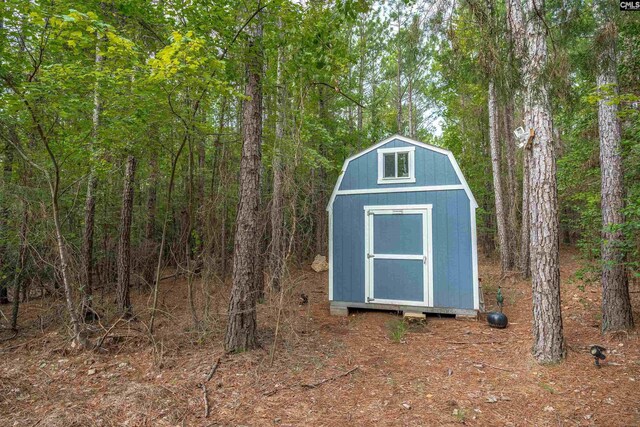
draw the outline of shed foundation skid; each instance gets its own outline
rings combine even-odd
[[[425,307],[389,304],[371,303],[343,302],[337,302],[335,301],[330,303],[330,315],[345,316],[348,314],[348,309],[363,309],[380,310],[400,312],[421,313],[439,314],[454,315],[458,318],[466,319],[477,318],[477,311],[472,309],[445,308],[437,307]]]

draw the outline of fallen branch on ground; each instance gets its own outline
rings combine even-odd
[[[263,393],[263,396],[271,396],[275,394],[280,391],[289,389],[293,388],[297,386],[304,388],[310,389],[318,387],[323,384],[349,375],[354,372],[360,368],[360,366],[357,366],[346,372],[324,379],[315,383],[305,384],[296,384],[274,389]]]
[[[330,381],[336,380],[336,379],[350,375],[350,374],[359,369],[359,366],[357,366],[348,371],[332,377],[324,379],[318,382],[309,384],[302,384],[301,386],[304,388],[315,388],[321,385]]]
[[[206,385],[203,383],[201,383],[197,385],[197,386],[202,389],[203,397],[204,404],[205,418],[208,418],[210,411],[208,400]]]
[[[507,341],[483,341],[473,342],[453,341],[446,341],[444,342],[448,344],[463,345],[486,344],[503,344]]]
[[[206,378],[205,383],[210,381],[213,376],[217,370],[221,361],[221,358],[219,357],[213,366],[210,372]]]
[[[106,332],[96,344],[94,348],[96,350],[100,350],[103,343],[106,338],[113,329],[124,319],[124,315],[122,315]]]
[[[513,372],[512,370],[495,366],[481,362],[472,362],[475,364],[482,365],[484,368],[484,366],[499,370],[505,371],[508,372]]]
[[[221,361],[221,357],[219,357],[212,367],[204,382],[199,384],[198,382],[197,387],[201,389],[203,394],[204,408],[204,413],[205,418],[208,418],[210,413],[210,409],[208,400],[208,396],[207,392],[206,383],[210,381],[217,370],[219,366]]]

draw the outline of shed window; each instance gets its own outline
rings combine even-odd
[[[414,167],[414,147],[404,147],[402,148],[382,149],[378,150],[379,173],[378,180],[378,184],[393,183],[411,183],[415,182]]]

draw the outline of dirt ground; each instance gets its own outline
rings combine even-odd
[[[640,425],[640,342],[637,332],[628,335],[603,338],[599,332],[599,285],[575,279],[579,265],[573,253],[564,251],[561,258],[564,329],[568,348],[567,361],[553,366],[539,366],[530,355],[531,294],[529,284],[513,275],[501,280],[497,262],[481,259],[480,272],[489,309],[493,306],[497,285],[502,285],[510,326],[504,330],[490,329],[485,322],[429,317],[426,324],[409,325],[406,331],[399,315],[387,312],[359,311],[346,318],[328,316],[327,273],[296,272],[293,289],[281,310],[276,351],[270,363],[279,309],[274,297],[259,306],[260,350],[224,356],[220,342],[225,325],[220,320],[208,331],[195,332],[188,304],[186,282],[169,280],[162,283],[162,315],[153,342],[145,331],[148,314],[139,309],[148,305],[148,293],[134,292],[134,301],[140,320],[116,325],[104,340],[107,353],[79,352],[69,347],[68,332],[63,328],[61,303],[40,299],[25,304],[21,320],[23,328],[18,338],[0,342],[0,426],[64,426],[295,425],[299,426],[376,425],[590,425],[625,426]],[[601,369],[596,369],[587,349],[594,342],[608,348],[608,358]],[[223,319],[226,304],[225,289],[212,296],[218,303],[208,307],[212,319]],[[640,322],[640,284],[632,283],[636,322]],[[210,415],[205,417],[202,383],[206,386]],[[220,356],[220,364],[209,382],[205,379]],[[300,293],[308,295],[309,304],[299,305]],[[95,332],[99,338],[110,327],[105,318],[105,328]]]

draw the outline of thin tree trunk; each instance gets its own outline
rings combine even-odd
[[[275,143],[272,168],[273,170],[273,189],[271,207],[271,238],[270,263],[271,289],[275,292],[279,291],[283,274],[284,260],[283,252],[284,246],[284,170],[281,160],[284,135],[285,107],[285,94],[283,77],[284,59],[283,48],[279,46],[278,53],[277,90],[277,113],[275,131]]]
[[[95,196],[97,185],[97,179],[93,171],[91,171],[88,179],[87,190],[85,205],[84,229],[81,252],[81,261],[82,297],[83,312],[85,317],[90,317],[93,312],[92,306],[93,292],[93,251],[94,237],[95,207],[96,203]]]
[[[414,113],[413,96],[413,79],[409,77],[408,90],[408,105],[409,127],[409,133],[411,138],[416,138],[416,126]]]
[[[501,154],[499,138],[499,134],[498,111],[494,79],[492,77],[489,82],[488,95],[489,135],[492,165],[493,183],[495,206],[497,228],[501,265],[503,273],[512,268],[512,258],[509,249],[503,196],[501,166]]]
[[[0,304],[9,304],[8,293],[8,288],[9,284],[7,280],[8,276],[7,271],[9,262],[7,257],[8,247],[7,243],[9,239],[9,222],[10,210],[8,205],[9,191],[9,185],[11,181],[13,170],[14,148],[11,141],[7,141],[4,150],[2,185],[3,192],[2,205],[0,208],[0,296]],[[16,142],[14,136],[16,130],[10,127],[10,138]]]
[[[552,133],[553,127],[546,72],[547,58],[546,28],[543,21],[544,13],[544,0],[526,0],[527,59],[523,63],[524,85],[526,89],[525,97],[526,121],[527,127],[536,133],[531,148],[530,179],[530,246],[533,298],[533,355],[540,363],[551,363],[560,361],[565,357],[566,349],[563,333],[560,288],[557,190],[555,149]]]
[[[117,306],[119,311],[126,317],[132,316],[132,310],[129,293],[130,287],[131,245],[130,247],[131,229],[133,210],[136,161],[135,156],[129,155],[126,164],[123,189],[120,231],[120,236],[118,248],[117,271]]]
[[[402,26],[401,20],[400,5],[400,1],[397,4],[397,20],[398,32],[396,36],[396,44],[397,66],[396,82],[397,98],[397,116],[396,120],[397,132],[398,134],[402,135],[403,131],[402,102],[402,89],[401,85],[402,69],[402,47],[400,37]]]
[[[359,24],[359,44],[360,54],[358,68],[359,66],[358,75],[358,99],[359,103],[357,106],[357,120],[358,142],[358,148],[361,148],[361,143],[363,127],[363,109],[362,105],[364,101],[364,90],[365,68],[366,53],[365,40],[365,24],[363,19]]]
[[[96,203],[95,194],[97,187],[97,179],[93,165],[91,165],[87,186],[85,202],[85,213],[83,237],[81,251],[81,262],[82,298],[83,312],[85,317],[91,317],[93,313],[92,306],[93,282],[93,251],[94,239],[95,207]],[[92,129],[91,142],[94,147],[97,142],[101,105],[99,94],[99,85],[97,80],[94,87],[94,103],[92,119]],[[96,69],[100,69],[102,58],[100,52],[99,42],[96,46],[95,61]]]
[[[262,131],[262,82],[263,62],[261,45],[262,41],[262,23],[258,22],[253,24],[253,33],[249,40],[248,55],[246,62],[247,83],[246,92],[247,99],[243,106],[243,143],[240,170],[240,179],[239,184],[240,192],[234,248],[232,289],[229,304],[227,326],[224,345],[227,351],[242,351],[254,348],[256,344],[256,332],[257,326],[256,311],[257,295],[255,287],[256,279],[256,250],[259,246],[257,229],[258,211],[260,200],[260,174]]]
[[[156,230],[156,226],[155,222],[156,218],[157,191],[159,170],[158,161],[158,156],[155,150],[151,155],[150,165],[151,171],[149,179],[150,183],[147,196],[146,207],[147,216],[145,226],[144,236],[145,240],[143,245],[146,259],[143,276],[144,282],[149,286],[154,286],[154,269],[157,247],[154,237]]]
[[[624,262],[626,257],[622,248],[624,236],[619,226],[624,223],[624,191],[620,124],[618,118],[618,105],[613,98],[618,94],[616,47],[617,28],[615,23],[611,18],[613,11],[611,2],[601,0],[594,2],[594,14],[599,22],[599,27],[596,40],[598,53],[597,62],[598,66],[597,85],[602,94],[598,102],[598,123],[600,147],[602,230],[602,332],[632,329],[634,324],[628,284],[628,278]]]
[[[518,233],[517,207],[518,203],[517,192],[516,163],[516,145],[512,131],[513,100],[508,100],[505,105],[503,117],[504,142],[505,146],[507,173],[507,187],[506,185],[507,195],[506,199],[507,207],[507,222],[506,227],[507,231],[509,251],[511,255],[512,268],[516,266],[518,250],[518,240],[516,237]]]
[[[315,197],[314,201],[315,219],[315,244],[316,242],[315,254],[321,254],[325,253],[326,247],[326,212],[325,208],[326,204],[325,192],[326,180],[326,169],[321,165],[316,169],[317,173],[313,178],[313,193]],[[319,112],[322,125],[326,129],[329,118],[328,116],[326,100],[326,92],[324,87],[319,87]],[[324,141],[320,140],[319,152],[321,156],[326,157],[327,153]]]
[[[23,216],[20,231],[19,242],[20,240],[19,254],[19,258],[17,262],[13,277],[14,283],[13,287],[14,289],[14,296],[11,321],[11,329],[17,331],[18,318],[20,301],[20,292],[23,287],[23,272],[25,267],[27,250],[27,235],[29,215],[27,202],[23,201]]]

